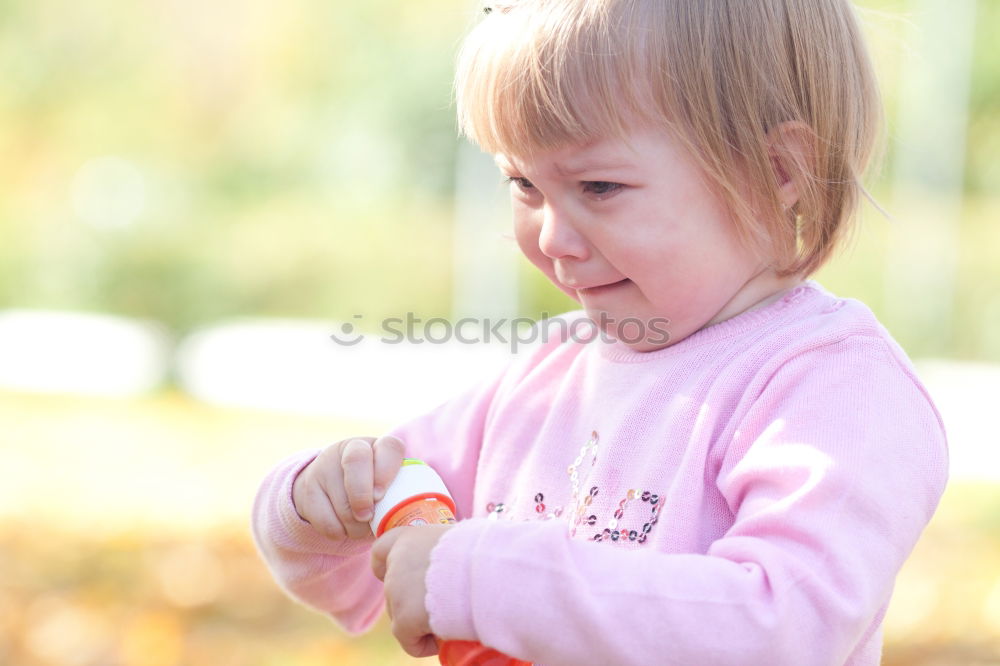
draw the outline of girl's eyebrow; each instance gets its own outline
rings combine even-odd
[[[592,160],[590,161],[582,161],[577,163],[557,164],[554,165],[556,172],[563,176],[573,176],[592,171],[599,170],[610,170],[623,169],[632,166],[631,163],[610,161],[606,162],[599,160]],[[517,169],[502,155],[498,154],[494,156],[494,161],[497,166],[502,169]]]
[[[557,172],[565,176],[573,176],[592,171],[603,170],[611,170],[627,168],[632,165],[627,163],[617,162],[607,162],[594,160],[594,161],[563,165],[557,164],[555,166]]]

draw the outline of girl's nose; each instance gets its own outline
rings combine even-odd
[[[565,212],[558,210],[547,202],[541,211],[542,221],[538,239],[539,248],[548,258],[555,259],[571,257],[579,259],[586,259],[588,250],[586,240],[575,228]]]

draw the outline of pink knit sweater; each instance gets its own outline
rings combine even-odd
[[[696,332],[673,346],[650,353],[636,353],[620,342],[578,342],[552,333],[546,343],[518,357],[502,372],[426,414],[391,430],[407,444],[407,456],[423,459],[440,473],[457,501],[460,522],[435,546],[427,576],[427,606],[433,631],[441,638],[475,640],[544,666],[619,665],[871,665],[880,663],[883,621],[896,575],[934,512],[947,482],[948,452],[942,421],[907,357],[865,305],[835,297],[811,279],[773,303]],[[353,635],[374,624],[384,606],[381,585],[369,569],[370,540],[332,543],[299,518],[290,500],[293,478],[319,452],[311,449],[286,458],[263,480],[253,508],[252,530],[257,547],[281,587],[295,599],[329,615]],[[586,316],[578,310],[547,322],[556,327]]]

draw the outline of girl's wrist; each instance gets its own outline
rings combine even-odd
[[[442,639],[465,640],[478,640],[472,619],[471,596],[472,581],[470,564],[475,556],[475,551],[483,529],[489,526],[486,520],[469,519],[457,523],[440,538],[430,553],[430,561],[425,577],[425,605],[432,631]]]

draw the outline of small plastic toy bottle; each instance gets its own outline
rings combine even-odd
[[[376,537],[395,527],[434,524],[455,524],[455,504],[439,475],[423,461],[407,458],[382,499],[375,504],[373,517],[369,524]],[[476,642],[468,641],[443,641],[437,639],[440,663],[444,666],[532,666],[529,662],[514,659]]]

